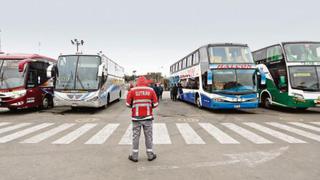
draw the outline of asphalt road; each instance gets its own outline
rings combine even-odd
[[[271,180],[281,180],[285,179],[296,180],[318,180],[320,175],[320,109],[313,109],[295,112],[283,109],[273,110],[267,110],[262,108],[250,110],[215,111],[198,109],[192,105],[181,102],[172,102],[168,99],[163,99],[155,113],[154,132],[155,151],[159,158],[152,162],[147,161],[145,153],[145,147],[141,138],[140,158],[138,163],[133,163],[127,159],[130,149],[130,109],[126,108],[123,100],[112,104],[108,108],[96,110],[84,109],[73,111],[67,108],[57,108],[39,112],[33,111],[23,111],[16,113],[0,110],[0,180],[53,180],[62,179],[66,180],[147,179],[158,180],[179,179],[192,180],[197,179],[242,180],[260,179]]]

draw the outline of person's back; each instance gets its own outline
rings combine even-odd
[[[147,151],[148,159],[150,161],[155,160],[156,156],[153,152],[153,141],[152,143],[153,135],[152,127],[153,125],[152,121],[153,119],[153,108],[157,107],[158,101],[156,94],[152,88],[148,87],[147,81],[145,77],[139,77],[137,81],[137,87],[132,88],[128,93],[127,98],[126,105],[132,109],[132,125],[133,139],[132,143],[133,147],[132,149],[132,153],[129,157],[130,160],[136,162],[138,161],[139,143],[140,135],[142,126],[145,134],[145,139]]]

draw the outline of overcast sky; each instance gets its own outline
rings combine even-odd
[[[125,67],[127,73],[131,74],[134,69],[140,74],[152,71],[161,71],[169,75],[169,66],[179,59],[201,46],[208,43],[221,42],[247,43],[254,50],[281,41],[311,40],[320,42],[320,0],[267,0],[263,1],[257,0],[197,0],[192,1],[184,0],[160,0],[156,1],[150,0],[119,0],[115,1],[103,0],[0,0],[0,25],[2,40],[2,49],[6,52],[40,53],[55,58],[61,53],[66,54],[75,52],[75,48],[71,45],[70,40],[76,38],[83,39],[86,43],[81,49],[86,53],[96,53],[101,50],[109,57]]]

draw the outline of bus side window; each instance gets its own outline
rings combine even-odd
[[[282,50],[281,49],[280,45],[276,45],[278,46],[274,46],[267,49],[267,61],[279,61],[283,60]]]
[[[278,65],[274,65],[274,67],[270,67],[269,69],[272,76],[274,80],[274,82],[277,87],[280,91],[285,92],[288,90],[287,80],[287,76],[285,67],[283,66],[279,66],[279,63]]]

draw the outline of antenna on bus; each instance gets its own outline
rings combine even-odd
[[[78,41],[80,40],[77,39],[73,39],[75,40],[71,40],[72,45],[75,45],[76,46],[76,50],[77,54],[79,51],[79,47],[80,45],[83,46],[84,42],[83,40]]]

